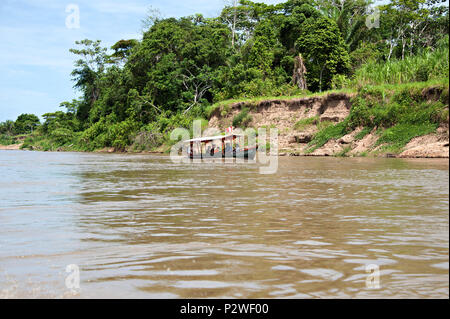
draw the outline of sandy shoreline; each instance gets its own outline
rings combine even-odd
[[[414,150],[417,152],[411,152],[407,150],[399,154],[380,154],[372,157],[382,157],[405,158],[434,158],[447,159],[449,158],[448,147],[448,143],[440,143],[444,145],[439,145],[442,150],[443,147],[444,151],[436,150],[430,153],[430,149],[426,149]],[[163,155],[165,152],[157,151],[144,151],[136,152],[118,151],[111,147],[112,148],[105,148],[97,150],[90,152],[82,152],[82,153],[125,154],[135,155],[154,154]],[[326,153],[323,154],[318,152],[309,154],[301,154],[294,152],[279,152],[277,156],[289,156],[312,157],[325,157],[334,156]],[[21,144],[12,144],[10,145],[0,145],[0,150],[20,150]],[[347,157],[366,157],[368,156],[359,156],[356,154],[352,154]],[[69,150],[67,151],[58,150],[52,152],[74,152]],[[437,146],[435,145],[428,145],[432,148]],[[33,151],[39,151],[38,149]]]
[[[23,144],[23,143],[19,144],[4,145],[0,145],[0,150],[19,150],[20,148]]]

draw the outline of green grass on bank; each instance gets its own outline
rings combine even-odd
[[[310,153],[326,144],[330,139],[336,139],[340,138],[350,132],[351,130],[348,124],[348,119],[333,125],[330,125],[321,130],[319,130],[309,144],[309,148],[306,151],[306,153]]]
[[[374,128],[378,128],[379,139],[373,147],[381,146],[380,151],[384,152],[399,153],[408,142],[415,137],[424,135],[434,132],[441,123],[448,121],[449,114],[448,105],[448,94],[449,88],[448,79],[395,85],[368,86],[360,89],[358,95],[352,99],[352,106],[349,116],[342,122],[323,128],[315,135],[306,152],[310,153],[326,144],[330,139],[338,139],[359,127],[364,127],[355,137],[357,141],[371,132]]]
[[[375,147],[381,145],[380,152],[399,153],[402,149],[409,141],[415,137],[425,135],[433,132],[437,129],[437,124],[433,123],[410,124],[402,123],[389,128],[382,131],[379,138],[375,144]]]
[[[70,151],[75,150],[67,148],[68,145],[59,143],[48,136],[45,136],[36,132],[32,134],[25,139],[23,144],[21,147],[22,149],[26,149],[42,151],[48,151],[65,150]]]
[[[298,131],[302,131],[303,130],[309,126],[318,124],[320,121],[318,116],[315,116],[303,119],[302,119],[296,122],[294,126],[294,129]]]
[[[360,140],[362,139],[369,134],[372,130],[372,128],[370,127],[364,127],[360,132],[355,135],[354,139],[356,140]]]

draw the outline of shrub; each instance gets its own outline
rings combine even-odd
[[[252,117],[248,114],[249,110],[247,107],[243,107],[239,113],[233,118],[232,125],[235,127],[244,126],[242,127],[247,127],[248,124],[252,121]]]
[[[73,133],[71,130],[64,128],[59,128],[50,132],[49,136],[57,143],[61,145],[63,145],[72,142],[73,138]]]
[[[7,134],[1,134],[0,137],[0,145],[7,145],[14,144],[16,143],[15,139],[11,136]]]
[[[343,74],[336,74],[332,77],[331,84],[331,88],[334,89],[342,89],[348,87],[350,83],[350,80]]]

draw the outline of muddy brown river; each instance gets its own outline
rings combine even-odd
[[[173,164],[168,156],[142,155],[0,151],[0,298],[449,298],[449,160],[372,158],[280,157],[276,174],[260,175],[257,164],[237,163]]]

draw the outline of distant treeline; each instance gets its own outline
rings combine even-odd
[[[308,92],[315,92],[344,88],[356,89],[369,84],[394,84],[448,78],[448,7],[440,0],[395,0],[375,8],[369,0],[290,0],[284,3],[271,5],[242,0],[235,5],[225,6],[218,17],[206,18],[199,14],[187,17],[162,19],[156,15],[149,15],[145,20],[146,29],[142,40],[122,39],[109,48],[102,47],[100,40],[80,40],[70,51],[78,57],[71,73],[75,88],[82,93],[79,99],[60,103],[66,110],[44,114],[42,124],[27,118],[24,124],[1,123],[0,134],[35,132],[28,142],[45,141],[44,149],[70,145],[74,149],[89,150],[105,147],[124,149],[135,143],[142,132],[151,132],[151,137],[145,142],[152,147],[162,144],[167,138],[167,132],[176,127],[189,127],[193,119],[206,117],[207,108],[218,101],[259,96],[287,96],[304,94],[306,89],[300,88],[293,75],[295,62],[299,56],[306,69],[305,77]]]

